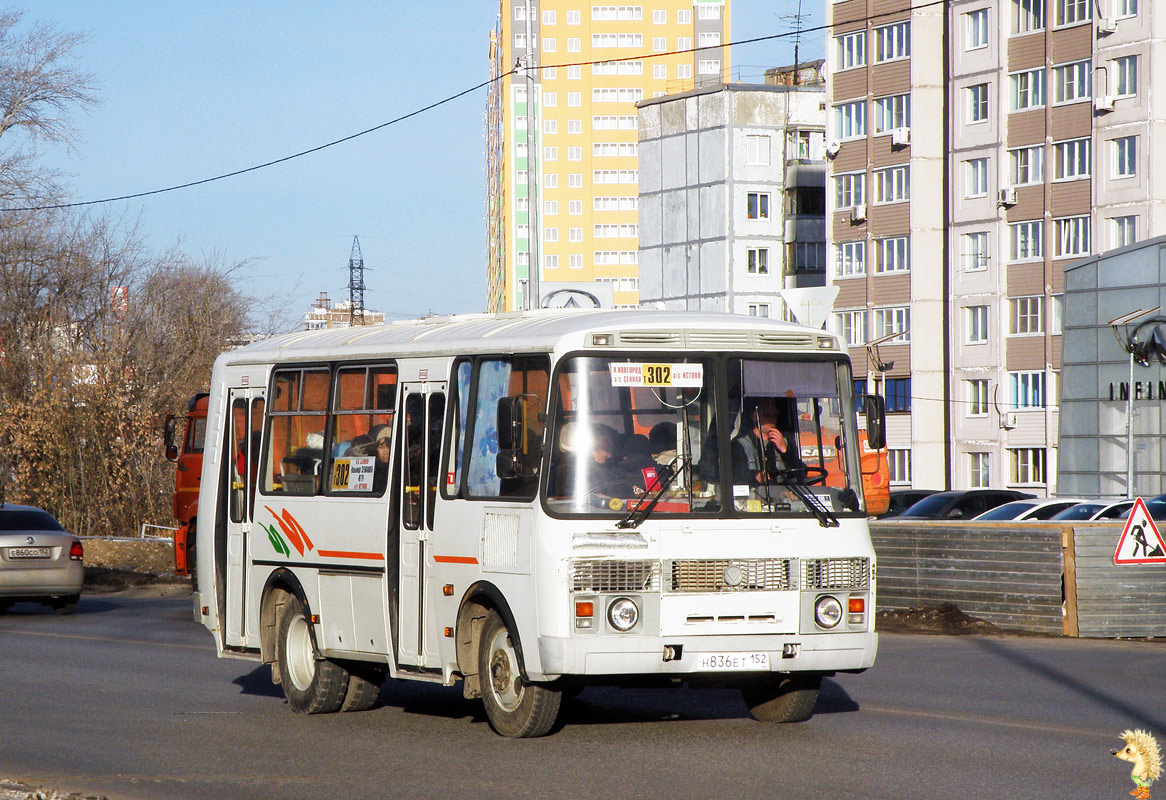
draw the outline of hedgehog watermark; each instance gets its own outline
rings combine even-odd
[[[1150,800],[1149,786],[1160,776],[1161,764],[1161,755],[1158,743],[1149,732],[1142,730],[1126,730],[1120,735],[1127,745],[1123,749],[1111,751],[1111,755],[1134,764],[1131,776],[1136,788],[1129,793],[1138,800]]]

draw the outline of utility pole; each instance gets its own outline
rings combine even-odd
[[[541,139],[536,130],[538,118],[535,112],[535,93],[536,49],[534,45],[535,26],[532,17],[537,11],[537,3],[530,0],[525,0],[526,16],[526,53],[522,60],[525,77],[527,122],[526,133],[527,146],[528,230],[528,276],[522,307],[527,310],[538,307],[540,294],[540,258],[538,245],[541,233],[538,202],[539,173],[537,167],[539,162],[536,156]]]
[[[349,282],[350,326],[363,325],[365,320],[364,309],[364,293],[365,289],[364,274],[364,264],[358,236],[354,236],[349,263]]]

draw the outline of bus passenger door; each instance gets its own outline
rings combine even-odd
[[[404,383],[400,473],[395,485],[400,511],[400,565],[398,663],[417,667],[434,666],[426,663],[425,650],[434,646],[428,640],[425,622],[428,543],[433,527],[433,511],[440,471],[440,446],[445,404],[445,382]]]
[[[226,643],[236,646],[245,645],[247,620],[245,579],[247,572],[248,546],[260,453],[259,439],[262,428],[265,388],[230,389],[227,446],[224,452],[225,465],[222,474],[225,482],[220,496],[227,498],[225,599],[226,615]]]

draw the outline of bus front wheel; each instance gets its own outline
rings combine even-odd
[[[482,627],[478,653],[478,665],[483,703],[490,724],[497,733],[510,738],[527,738],[545,735],[556,722],[561,703],[561,692],[543,685],[529,683],[522,678],[517,652],[513,644],[512,634],[496,611],[490,611]]]
[[[313,714],[335,712],[342,706],[348,687],[348,672],[338,664],[320,656],[316,650],[309,622],[301,601],[296,596],[289,596],[281,607],[277,629],[279,670],[282,686],[289,705],[296,713]]]
[[[811,716],[819,695],[821,675],[779,675],[765,676],[741,687],[742,696],[753,717],[759,721],[770,723],[791,723],[804,721]]]

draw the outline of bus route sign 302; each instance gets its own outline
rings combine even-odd
[[[700,388],[703,384],[703,363],[633,363],[611,363],[610,368],[612,386],[676,387],[683,388]]]

